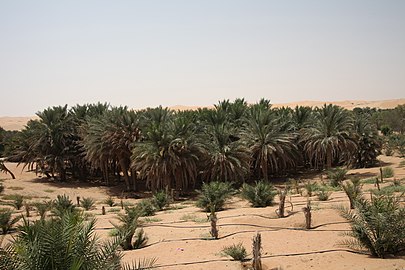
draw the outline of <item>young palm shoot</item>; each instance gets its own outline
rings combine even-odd
[[[342,188],[348,197],[349,199],[350,205],[350,209],[354,209],[355,207],[355,202],[361,198],[362,192],[362,186],[360,181],[358,178],[354,178],[356,179],[349,180],[341,184]]]

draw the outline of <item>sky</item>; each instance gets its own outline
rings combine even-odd
[[[291,0],[287,1],[257,0],[127,0],[74,0],[64,1],[0,0],[0,116],[19,116],[32,115],[50,106],[105,102],[115,106],[126,105],[131,108],[182,105],[212,105],[223,99],[245,98],[249,102],[256,102],[262,97],[278,103],[306,100],[334,101],[339,100],[373,100],[405,98],[405,0]]]

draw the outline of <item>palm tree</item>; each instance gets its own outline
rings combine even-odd
[[[194,185],[198,174],[198,164],[203,151],[203,148],[195,132],[194,115],[187,112],[174,115],[169,110],[159,107],[158,109],[145,111],[144,118],[143,137],[142,141],[134,144],[132,159],[132,166],[134,170],[139,171],[140,177],[146,178],[147,184],[153,191],[165,188],[175,188],[180,190],[184,190],[188,189],[190,185]]]
[[[304,151],[308,158],[315,163],[315,167],[322,165],[326,165],[326,168],[331,168],[334,159],[341,157],[345,158],[347,160],[350,153],[355,149],[356,145],[352,135],[353,120],[347,110],[335,105],[325,105],[321,108],[316,110],[313,123],[310,127],[302,129],[302,135],[301,140],[304,144]]]
[[[304,128],[306,128],[311,125],[310,124],[312,119],[312,108],[307,106],[296,106],[294,109],[292,116],[293,125],[295,130],[298,131]]]
[[[239,138],[240,136],[236,131],[225,122],[207,126],[205,133],[205,138],[204,140],[207,151],[204,164],[203,176],[206,181],[232,181],[239,182],[244,181],[245,176],[248,174],[250,166],[250,155],[249,150]]]
[[[132,144],[136,141],[140,139],[140,126],[137,114],[133,111],[128,111],[127,107],[114,107],[110,110],[105,112],[102,116],[90,118],[84,128],[83,143],[86,153],[85,158],[96,168],[100,168],[103,172],[106,179],[108,179],[109,164],[116,162],[123,174],[127,190],[131,190],[131,182],[135,186],[135,173],[130,174],[130,168],[132,149]]]
[[[226,117],[228,122],[234,127],[237,128],[241,128],[243,124],[243,119],[248,109],[247,102],[243,99],[238,98],[231,102],[228,100],[219,101],[217,105],[214,105],[215,111],[219,112],[219,111],[223,112]]]
[[[295,164],[298,154],[298,150],[294,141],[296,137],[296,133],[286,130],[286,124],[282,123],[276,115],[268,109],[264,109],[259,106],[252,107],[246,120],[247,126],[243,134],[244,134],[243,138],[250,150],[253,162],[253,167],[258,177],[267,181],[270,172],[277,172]]]
[[[44,173],[48,176],[56,177],[57,174],[62,181],[66,180],[66,172],[70,162],[72,141],[74,140],[74,132],[72,119],[69,114],[67,109],[67,105],[49,108],[37,113],[39,119],[29,121],[26,127],[18,137],[18,145],[15,150],[15,152],[11,159],[18,160],[31,168],[35,167],[37,171]]]
[[[7,174],[7,173],[11,175],[12,179],[15,179],[15,176],[12,171],[9,170],[5,165],[3,160],[1,158],[0,160],[0,172],[3,172]]]
[[[377,130],[371,123],[370,116],[367,114],[355,114],[353,128],[354,132],[354,136],[356,144],[356,148],[351,158],[350,163],[355,167],[360,168],[369,167],[375,165],[377,161],[377,156],[381,153],[382,143]]]
[[[121,263],[122,254],[118,249],[122,241],[122,237],[118,237],[111,241],[102,243],[94,233],[95,227],[95,219],[85,222],[83,216],[73,213],[63,215],[61,218],[31,222],[25,219],[13,241],[5,246],[0,248],[0,269],[11,270],[33,270],[70,269],[74,270],[85,269],[93,270],[98,269],[114,269],[118,270],[122,268]],[[144,268],[134,268],[127,266],[123,266],[124,269],[147,269],[155,262],[144,260],[150,265],[143,265]]]

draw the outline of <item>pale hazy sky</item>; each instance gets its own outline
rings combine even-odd
[[[107,1],[98,0],[40,1],[0,0],[0,116],[30,115],[49,106],[102,101],[134,108],[163,105],[212,105],[219,100],[245,97],[250,103],[264,97],[275,103],[303,100],[388,99],[405,97],[405,1],[371,0],[298,0],[294,1],[224,0],[181,0]]]

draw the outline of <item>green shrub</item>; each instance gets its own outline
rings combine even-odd
[[[170,197],[168,193],[162,190],[154,194],[152,200],[153,204],[156,208],[157,210],[161,210],[170,205]]]
[[[318,198],[319,201],[327,201],[332,193],[325,188],[321,188],[320,190],[316,192],[316,194]]]
[[[396,186],[401,186],[401,183],[402,179],[394,179],[393,181],[393,185]]]
[[[90,210],[94,207],[95,201],[94,199],[90,198],[84,198],[80,200],[80,206],[84,208],[86,211]]]
[[[365,184],[376,184],[376,177],[372,177],[370,178],[369,178],[361,180],[362,183]]]
[[[384,167],[383,169],[382,167],[382,172],[383,178],[390,178],[394,176],[394,171],[392,167]]]
[[[354,209],[356,201],[360,199],[362,195],[362,186],[361,182],[359,178],[354,178],[352,179],[341,183],[342,188],[344,192],[345,192],[349,199],[351,209]]]
[[[349,221],[351,226],[351,232],[346,235],[355,238],[342,242],[346,245],[352,248],[364,248],[370,251],[372,255],[382,258],[389,254],[396,254],[405,250],[405,207],[400,202],[400,197],[390,196],[373,196],[370,201],[363,198],[359,199],[354,210],[346,209],[341,209],[341,215]]]
[[[144,199],[137,203],[135,207],[140,217],[148,216],[152,216],[155,214],[156,210],[152,201],[153,200],[148,199]]]
[[[142,228],[141,229],[137,229],[137,230],[134,236],[133,247],[135,249],[139,249],[145,246],[148,240],[148,239]]]
[[[307,196],[309,197],[313,196],[313,193],[319,188],[317,183],[316,182],[312,182],[308,181],[304,184],[304,188],[306,191]]]
[[[120,224],[119,225],[112,223],[116,230],[116,233],[123,239],[120,244],[124,250],[130,250],[140,248],[144,246],[147,242],[147,238],[143,230],[138,228],[138,223],[139,213],[137,207],[131,207],[133,208],[125,207],[125,214],[119,214],[118,217]],[[135,234],[135,240],[133,238]]]
[[[405,186],[392,184],[392,185],[387,186],[383,187],[379,190],[372,190],[373,194],[378,195],[391,195],[391,196],[395,193],[405,193]]]
[[[72,202],[68,196],[64,194],[65,195],[58,195],[57,198],[53,203],[53,213],[58,216],[62,216],[66,213],[73,213],[76,209],[75,205]]]
[[[108,233],[108,234],[110,237],[114,237],[119,236],[119,232],[118,229],[115,228],[111,229]]]
[[[37,212],[41,218],[42,219],[44,219],[46,214],[46,212],[50,210],[52,206],[52,201],[46,202],[45,200],[44,202],[40,202],[34,203],[34,205],[37,210]]]
[[[24,203],[24,197],[21,195],[15,195],[15,197],[11,204],[14,207],[18,210],[20,210],[22,207]]]
[[[115,206],[115,202],[113,198],[111,196],[107,198],[104,202],[106,204],[111,207]]]
[[[327,174],[332,186],[336,186],[340,185],[341,182],[346,179],[346,175],[348,171],[348,170],[341,167],[339,167],[328,171],[328,173]]]
[[[7,209],[0,209],[0,227],[2,231],[3,234],[5,234],[9,232],[12,228],[14,224],[15,224],[19,221],[21,217],[20,216],[12,217],[13,212],[11,210]]]
[[[101,242],[95,234],[95,219],[86,222],[82,215],[75,213],[65,212],[65,215],[59,219],[52,219],[33,222],[24,219],[24,223],[20,226],[19,231],[15,237],[12,244],[4,247],[0,247],[0,269],[121,269],[125,270],[132,269],[148,269],[155,260],[146,260],[133,262],[131,265],[125,264],[121,266],[121,259],[123,255],[119,249],[119,245],[121,241],[119,237],[107,242]]]
[[[4,190],[5,189],[3,183],[0,183],[0,195]]]
[[[222,249],[222,252],[224,255],[232,257],[234,260],[238,261],[242,261],[246,260],[247,254],[247,252],[245,248],[242,243],[237,243],[239,244],[234,244],[230,246],[227,246]]]
[[[243,198],[247,199],[252,205],[254,207],[264,207],[268,206],[272,204],[275,196],[277,193],[271,184],[267,182],[262,181],[258,181],[260,182],[257,182],[255,186],[254,186],[247,184],[243,184],[241,193]]]
[[[202,209],[207,212],[219,211],[223,209],[225,202],[232,196],[233,190],[231,184],[227,182],[221,182],[215,181],[208,183],[204,183],[198,199],[196,205],[198,207]]]

